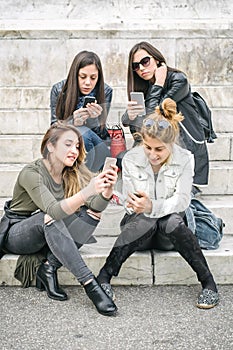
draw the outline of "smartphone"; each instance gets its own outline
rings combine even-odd
[[[117,159],[115,158],[110,157],[106,157],[103,169],[103,171],[110,169],[112,169],[111,165],[116,165]]]
[[[84,99],[84,103],[83,108],[85,108],[88,103],[95,103],[96,98],[93,96],[85,96]]]
[[[136,101],[138,105],[141,105],[142,106],[144,110],[142,114],[143,115],[147,114],[146,113],[145,106],[144,98],[144,94],[141,92],[130,92],[131,101]]]

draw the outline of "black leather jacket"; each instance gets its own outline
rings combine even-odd
[[[51,125],[57,121],[56,112],[56,106],[59,94],[61,92],[66,80],[63,80],[53,85],[51,90],[50,97],[50,101],[51,119]],[[109,113],[112,97],[112,88],[108,85],[105,83],[104,85],[105,99],[107,114]],[[89,118],[87,121],[87,125],[91,129],[96,127],[100,125],[89,125],[88,123],[93,123],[97,122],[98,124],[98,118],[94,119]]]
[[[165,83],[163,87],[156,85],[150,84],[149,88],[146,94],[145,98],[146,114],[154,113],[155,107],[159,105],[164,99],[169,97],[174,100],[177,104],[177,110],[182,113],[185,118],[182,122],[182,124],[194,140],[198,142],[201,142],[205,140],[205,136],[201,125],[199,121],[197,112],[191,94],[191,89],[185,74],[181,72],[168,71],[167,76]],[[132,133],[139,130],[145,117],[138,117],[132,121],[129,119],[127,111],[122,115],[122,122],[124,126],[129,126]]]

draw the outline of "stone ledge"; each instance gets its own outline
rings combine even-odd
[[[40,150],[40,146],[43,136],[38,133],[33,134],[35,135],[18,135],[11,134],[5,135],[0,135],[0,141],[2,153],[1,159],[1,163],[27,163],[32,161],[37,158],[41,157]],[[206,143],[209,151],[209,161],[228,161],[233,160],[233,153],[232,151],[233,145],[232,141],[233,137],[233,133],[220,133],[218,137],[213,144]],[[129,132],[129,128],[124,128],[126,140],[127,149],[131,148],[133,144],[133,140],[132,136]],[[11,150],[14,149],[14,152]]]
[[[221,217],[225,224],[224,235],[233,234],[232,225],[233,195],[207,195],[209,196],[201,195],[200,199],[208,208],[214,212],[216,216]],[[95,232],[95,236],[97,237],[116,237],[120,232],[120,222],[125,213],[123,206],[113,205],[115,204],[109,204],[105,210],[102,215],[102,219]],[[3,214],[3,208],[5,201],[10,198],[3,198],[3,196],[0,200],[0,218]]]
[[[90,18],[78,20],[76,19],[29,19],[0,19],[0,32],[5,33],[5,39],[12,35],[14,38],[18,34],[22,39],[24,36],[32,38],[32,33],[39,35],[40,38],[46,37],[47,33],[51,33],[54,38],[60,31],[68,33],[73,38],[77,36],[82,38],[85,33],[85,37],[92,32],[95,36],[96,30],[99,34],[98,37],[104,36],[111,37],[121,33],[130,32],[128,33],[135,37],[146,36],[145,31],[150,31],[150,37],[155,33],[159,31],[165,36],[167,36],[169,32],[174,38],[181,30],[185,36],[197,36],[204,31],[219,34],[227,30],[229,37],[229,32],[232,28],[232,24],[231,17],[227,18],[225,14],[224,18],[216,18],[211,19],[203,18],[181,19],[183,18],[163,20],[165,19],[159,19],[153,20],[141,17],[131,19],[127,16],[127,21],[121,18],[106,18],[109,20],[105,22],[103,17],[101,17],[101,21],[96,20],[96,15],[91,22]]]
[[[169,252],[153,251],[153,260],[150,251],[146,252],[134,253],[123,265],[118,277],[112,280],[113,285],[180,285],[187,285],[199,283],[194,272],[184,260],[177,252]],[[213,251],[202,250],[205,256],[212,272],[218,284],[233,284],[233,236],[229,235],[224,237],[218,249]],[[97,243],[91,245],[87,245],[81,248],[82,255],[87,264],[92,271],[96,275],[103,264],[112,246],[115,239],[114,237],[103,238],[99,237]],[[5,255],[0,262],[0,285],[8,285],[15,286],[21,284],[13,277],[18,255]],[[72,274],[62,267],[59,271],[59,280],[62,285],[77,285],[79,284]]]

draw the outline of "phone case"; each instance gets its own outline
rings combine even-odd
[[[84,99],[84,103],[83,107],[87,107],[85,106],[89,103],[91,103],[95,102],[95,97],[91,96],[85,96]]]
[[[142,92],[131,92],[130,94],[132,102],[133,101],[137,101],[138,106],[139,105],[142,105],[144,109],[144,113],[142,114],[145,114],[146,113],[145,108],[144,96]]]
[[[117,159],[115,158],[110,157],[106,157],[104,165],[103,170],[111,169],[111,165],[116,165]]]

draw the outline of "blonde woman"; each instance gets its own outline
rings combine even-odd
[[[104,171],[94,178],[83,162],[85,158],[85,150],[81,133],[73,126],[55,122],[46,133],[41,144],[41,151],[42,157],[24,167],[18,176],[15,186],[12,200],[6,203],[4,221],[8,220],[8,230],[4,245],[4,249],[11,253],[23,255],[36,253],[46,247],[48,252],[45,261],[41,263],[36,275],[36,285],[39,290],[46,290],[48,297],[62,301],[67,299],[67,294],[59,286],[57,276],[57,269],[63,265],[74,275],[81,284],[99,312],[104,315],[110,316],[116,313],[117,307],[98,284],[93,274],[82,259],[79,249],[83,244],[95,241],[92,235],[100,220],[101,213],[106,207],[112,195],[114,185],[117,179],[117,167],[113,165],[111,170]]]
[[[195,236],[185,223],[185,211],[190,203],[194,169],[193,155],[188,151],[175,144],[179,134],[179,128],[178,124],[183,118],[181,114],[177,114],[175,102],[168,97],[162,103],[161,108],[157,107],[155,112],[144,120],[141,128],[142,145],[133,148],[124,156],[122,165],[123,193],[126,199],[126,213],[121,223],[121,232],[97,278],[99,282],[112,298],[113,292],[110,284],[112,276],[117,276],[122,265],[130,255],[136,251],[148,250],[150,249],[177,250],[195,272],[202,286],[202,291],[198,298],[197,307],[202,308],[212,308],[219,302],[217,287]]]

